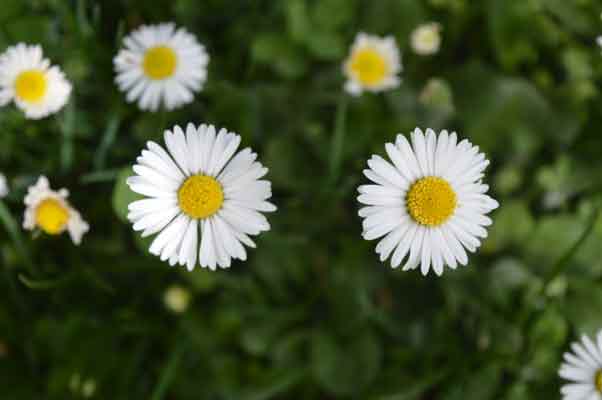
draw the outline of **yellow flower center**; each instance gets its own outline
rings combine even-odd
[[[160,80],[172,76],[175,71],[177,64],[177,55],[172,48],[165,46],[155,46],[146,51],[143,62],[143,69],[146,75],[152,79]]]
[[[69,210],[57,200],[52,198],[49,198],[42,201],[36,208],[36,224],[46,233],[52,235],[60,234],[64,229],[69,219]]]
[[[418,224],[429,226],[437,226],[443,224],[453,213],[457,204],[457,200],[456,195],[451,186],[447,181],[441,178],[433,176],[429,176],[420,179],[412,184],[407,194],[406,199],[407,210],[410,215]]]
[[[186,180],[181,186],[178,191],[178,200],[180,208],[191,218],[200,219],[208,217],[212,215],[220,209],[224,200],[224,196],[222,188],[219,182],[215,179],[209,176],[203,175],[193,175]]]
[[[350,69],[359,82],[364,85],[377,85],[386,77],[389,71],[389,67],[386,60],[379,52],[372,48],[364,48],[354,52],[350,64]]]
[[[602,393],[602,369],[601,369],[597,371],[595,377],[595,386],[598,391],[598,392]]]
[[[40,101],[46,93],[47,89],[47,79],[45,74],[42,70],[32,69],[21,72],[16,78],[14,88],[17,97],[23,101],[35,103]]]

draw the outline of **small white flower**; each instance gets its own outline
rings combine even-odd
[[[474,253],[488,233],[484,228],[493,222],[485,214],[498,207],[498,202],[487,195],[488,186],[481,183],[483,172],[489,163],[481,152],[466,139],[458,143],[456,133],[441,132],[438,137],[433,130],[427,128],[426,135],[418,128],[411,135],[411,143],[401,134],[397,135],[395,144],[387,142],[385,149],[392,163],[375,154],[368,161],[369,169],[364,170],[364,175],[375,184],[359,186],[358,201],[367,206],[359,209],[359,216],[363,218],[363,236],[367,241],[384,237],[376,246],[381,262],[391,257],[391,266],[396,269],[407,256],[403,271],[414,269],[420,265],[423,276],[432,268],[437,275],[442,275],[444,264],[455,270],[458,264],[467,265],[468,259],[465,249]]]
[[[249,235],[256,235],[271,228],[262,212],[276,211],[276,207],[267,201],[271,196],[271,183],[261,179],[269,170],[256,161],[257,155],[248,147],[236,153],[241,137],[222,128],[217,134],[214,126],[202,124],[197,129],[189,122],[185,132],[178,126],[166,131],[164,137],[168,152],[156,143],[149,141],[133,168],[137,175],[129,178],[127,182],[132,191],[150,197],[130,204],[128,217],[136,231],[143,231],[143,237],[160,232],[150,246],[150,252],[173,265],[186,265],[191,271],[198,261],[201,266],[214,270],[217,266],[224,268],[230,267],[232,258],[245,260],[247,256],[244,246],[256,247]]]
[[[572,383],[565,384],[561,388],[562,400],[602,400],[602,330],[597,335],[596,344],[587,336],[582,336],[581,342],[572,342],[571,347],[573,353],[568,352],[564,353],[564,362],[561,364],[559,372],[560,377],[567,380]]]
[[[5,197],[9,192],[9,190],[6,177],[5,178],[4,174],[0,173],[0,199]]]
[[[145,25],[130,33],[124,40],[125,48],[120,51],[114,59],[114,66],[117,73],[116,81],[121,91],[127,92],[126,98],[128,102],[136,102],[141,110],[157,111],[162,103],[166,109],[170,110],[192,102],[194,98],[194,93],[199,92],[202,88],[207,76],[207,68],[209,57],[204,48],[191,33],[182,28],[177,29],[173,23],[165,23],[156,25]]]
[[[0,57],[0,107],[12,101],[24,112],[27,118],[38,119],[45,117],[58,111],[67,103],[71,90],[71,86],[58,66],[50,66],[50,60],[43,58],[42,48],[38,45],[28,45],[20,43],[15,46],[9,47]]]
[[[376,36],[363,33],[358,33],[350,51],[348,58],[344,61],[343,68],[343,72],[347,79],[345,86],[346,91],[353,95],[359,95],[365,90],[373,92],[378,92],[388,90],[399,86],[400,80],[397,75],[402,70],[400,54],[394,38],[390,36],[382,38]]]
[[[596,40],[597,45],[602,48],[602,35],[601,35],[597,37]]]
[[[71,206],[67,200],[69,194],[68,190],[63,188],[58,191],[54,191],[50,188],[48,180],[45,176],[40,176],[36,184],[28,188],[28,192],[24,200],[26,207],[24,218],[23,227],[27,230],[31,230],[40,229],[44,232],[50,235],[58,235],[67,230],[74,244],[79,245],[84,234],[89,231],[89,225],[84,221],[79,213]]]
[[[410,40],[412,48],[416,54],[423,55],[431,55],[435,54],[439,51],[441,43],[441,37],[440,33],[441,29],[441,25],[435,22],[431,22],[418,26],[411,34]]]
[[[173,312],[178,314],[186,311],[190,302],[190,293],[187,289],[180,286],[171,286],[165,291],[164,298],[164,302],[166,307]]]

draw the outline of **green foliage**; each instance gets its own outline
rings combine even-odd
[[[55,116],[39,121],[27,120],[12,105],[0,109],[0,171],[8,176],[12,192],[0,204],[0,380],[3,399],[288,399],[465,400],[558,398],[557,367],[569,341],[602,328],[602,263],[599,250],[602,237],[602,218],[597,218],[602,188],[602,100],[598,88],[602,74],[602,55],[594,40],[602,30],[602,5],[596,0],[426,0],[154,1],[116,0],[5,0],[0,7],[0,51],[19,41],[41,44],[47,56],[63,68],[75,87],[69,105]],[[148,253],[149,239],[140,238],[127,221],[127,204],[135,198],[125,184],[135,158],[148,140],[160,141],[163,128],[190,122],[222,125],[242,135],[243,146],[251,146],[270,171],[278,212],[268,216],[273,230],[259,237],[248,261],[217,272],[171,268]],[[417,126],[455,130],[481,147],[492,161],[486,180],[500,204],[489,237],[467,266],[438,278],[392,269],[377,260],[373,243],[362,241],[355,187],[364,180],[361,172],[370,154],[384,154],[384,142]],[[115,86],[112,62],[124,34],[142,24],[172,20],[195,33],[211,55],[208,84],[191,105],[172,112],[146,113],[127,103]],[[349,98],[342,94],[341,64],[357,31],[393,36],[401,48],[404,68],[401,87],[388,93]],[[26,189],[41,173],[48,176],[53,188],[69,187],[72,201],[92,226],[80,247],[75,247],[67,237],[32,236],[20,228]],[[409,46],[409,34],[419,23],[437,21],[442,25],[443,47],[437,56],[415,56]],[[169,309],[163,299],[166,289],[176,283],[191,292],[191,306],[181,315]]]

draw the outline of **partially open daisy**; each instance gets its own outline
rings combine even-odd
[[[239,135],[222,129],[217,133],[213,125],[201,125],[196,129],[193,124],[188,124],[185,133],[178,125],[164,134],[167,150],[150,140],[133,168],[136,175],[127,180],[130,189],[149,198],[130,203],[128,217],[133,224],[134,231],[142,231],[142,237],[160,232],[150,246],[150,252],[173,265],[178,263],[192,270],[197,262],[203,267],[214,269],[218,266],[225,268],[231,266],[231,258],[246,260],[246,251],[243,245],[256,247],[249,235],[256,235],[271,228],[262,212],[276,211],[276,207],[267,201],[271,196],[271,183],[261,179],[269,170],[256,160],[257,156],[249,147],[235,153],[241,140]]]
[[[441,43],[441,25],[435,22],[431,22],[418,26],[411,34],[410,41],[412,48],[416,54],[423,55],[431,55],[435,54],[439,51]]]
[[[403,271],[419,267],[425,276],[432,267],[437,275],[441,275],[445,265],[455,269],[458,264],[467,265],[468,259],[465,249],[474,253],[488,233],[484,228],[493,222],[485,214],[498,207],[498,203],[486,194],[488,186],[482,183],[483,173],[489,162],[481,152],[466,139],[458,143],[456,134],[443,131],[437,136],[433,130],[427,128],[426,137],[418,127],[411,135],[412,144],[401,134],[397,136],[395,144],[388,142],[385,146],[390,162],[375,154],[368,161],[369,169],[364,170],[365,176],[375,184],[359,186],[358,201],[367,206],[360,209],[359,214],[363,219],[363,236],[367,241],[383,237],[375,248],[382,262],[391,256],[391,267],[396,268],[406,259]]]
[[[602,331],[598,332],[596,342],[592,341],[589,337],[584,335],[580,342],[575,342],[570,345],[574,353],[564,352],[564,361],[561,365],[559,372],[559,376],[571,382],[562,386],[561,391],[563,400],[602,400]]]
[[[20,43],[15,46],[8,48],[0,57],[0,107],[12,101],[24,112],[27,118],[38,119],[45,117],[58,111],[67,103],[71,90],[71,86],[58,66],[50,66],[50,61],[44,58],[40,45],[28,45]]]
[[[36,184],[28,188],[28,192],[24,200],[26,207],[24,218],[23,227],[28,230],[34,230],[38,229],[49,235],[59,235],[67,230],[73,242],[77,245],[81,243],[82,236],[89,230],[89,225],[84,221],[79,213],[71,206],[67,200],[69,194],[68,190],[63,188],[58,191],[54,191],[50,188],[48,180],[45,176],[40,176]]]
[[[7,180],[4,174],[0,173],[0,199],[5,197],[9,192],[8,183],[7,185]]]
[[[351,48],[350,54],[343,64],[343,71],[347,79],[345,88],[351,95],[359,95],[365,90],[373,92],[378,92],[394,88],[399,86],[400,80],[397,75],[402,69],[399,52],[394,38],[390,36],[382,38],[375,36],[359,32]]]
[[[182,28],[177,29],[173,23],[165,23],[157,25],[145,25],[134,31],[124,39],[125,48],[120,51],[114,59],[114,65],[117,73],[116,82],[121,90],[127,93],[126,98],[128,102],[137,102],[140,109],[145,110],[156,111],[162,103],[166,109],[170,110],[189,103],[193,101],[195,93],[201,90],[207,76],[207,68],[209,57],[204,48],[193,35]]]

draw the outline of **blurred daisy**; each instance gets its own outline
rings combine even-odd
[[[50,66],[50,60],[43,58],[42,48],[38,45],[28,45],[20,43],[15,46],[9,47],[0,57],[0,107],[12,101],[24,112],[27,118],[38,119],[45,117],[58,111],[67,103],[71,90],[71,86],[58,66]]]
[[[388,143],[384,146],[392,163],[375,154],[368,162],[369,169],[364,170],[365,176],[375,184],[359,186],[358,201],[367,206],[360,209],[359,214],[363,219],[363,236],[367,241],[384,237],[376,246],[381,262],[391,257],[391,266],[396,269],[407,256],[403,271],[420,267],[422,274],[426,275],[432,267],[437,275],[442,275],[444,264],[454,269],[458,264],[467,265],[468,259],[465,249],[474,253],[488,233],[484,228],[493,222],[485,214],[498,207],[498,202],[487,195],[488,186],[481,183],[483,172],[489,163],[481,152],[466,139],[458,143],[456,134],[443,131],[437,136],[433,130],[427,128],[426,135],[418,127],[411,135],[411,145],[403,135],[397,135],[396,144]]]
[[[602,35],[601,35],[597,37],[596,40],[597,45],[602,48]]]
[[[172,285],[165,291],[163,299],[166,307],[171,311],[177,314],[182,313],[186,311],[189,305],[191,298],[190,292],[186,288],[176,285]]]
[[[401,79],[396,75],[402,71],[399,51],[394,38],[390,36],[382,38],[375,36],[359,32],[351,48],[350,54],[343,64],[343,71],[347,79],[345,88],[351,95],[359,95],[365,90],[373,92],[378,92],[398,87]]]
[[[28,188],[28,192],[24,200],[26,207],[24,218],[23,227],[28,230],[32,230],[39,229],[50,235],[58,235],[67,230],[73,242],[78,246],[81,242],[82,237],[89,229],[89,225],[84,221],[79,213],[71,206],[67,200],[69,193],[65,188],[55,191],[50,188],[48,180],[45,176],[40,176],[36,184]]]
[[[4,174],[0,173],[0,199],[5,197],[9,192],[9,190],[6,177],[5,178]]]
[[[256,235],[271,228],[262,212],[276,211],[276,207],[267,201],[271,196],[271,183],[261,179],[269,170],[256,161],[257,155],[247,148],[235,154],[241,140],[240,136],[222,129],[217,133],[213,125],[200,125],[198,129],[189,123],[185,133],[178,125],[171,131],[165,131],[164,137],[168,152],[161,146],[151,141],[147,143],[148,150],[143,150],[132,170],[138,175],[129,178],[127,182],[132,191],[150,197],[130,204],[128,217],[133,224],[134,231],[142,231],[143,237],[160,232],[150,246],[150,252],[173,265],[185,265],[192,271],[197,261],[203,267],[208,267],[213,270],[218,266],[225,268],[231,266],[231,258],[246,260],[246,252],[244,246],[256,247],[249,235]]]
[[[435,22],[431,22],[418,26],[411,34],[410,43],[411,41],[411,46],[414,52],[419,55],[431,55],[435,54],[439,51],[441,43],[441,37],[440,33],[441,29],[441,25]]]
[[[559,376],[571,382],[562,386],[561,391],[563,400],[602,400],[602,330],[597,335],[597,339],[595,343],[589,337],[584,335],[580,342],[575,342],[570,345],[574,353],[564,352],[564,361],[561,365],[559,372]]]
[[[170,110],[189,103],[193,101],[195,92],[200,92],[207,76],[207,68],[209,57],[204,48],[193,35],[182,28],[177,29],[173,23],[165,23],[157,25],[145,25],[134,31],[124,39],[125,48],[120,51],[114,59],[114,65],[117,73],[116,82],[121,90],[127,93],[126,98],[128,102],[137,102],[140,109],[145,110],[156,111],[162,103],[166,109]]]

